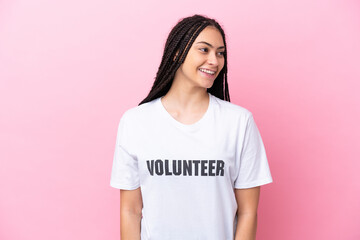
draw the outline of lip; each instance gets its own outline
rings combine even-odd
[[[217,70],[215,69],[210,69],[201,67],[201,68],[198,69],[203,69],[211,71],[214,71],[216,74]]]
[[[213,75],[200,71],[200,69],[197,71],[199,71],[201,75],[205,77],[210,79],[214,79],[216,75],[216,70],[215,73]],[[206,69],[209,70],[211,69]],[[211,71],[213,71],[212,69]]]

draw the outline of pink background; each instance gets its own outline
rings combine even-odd
[[[138,104],[149,91],[160,63],[164,43],[169,32],[179,19],[196,13],[205,14],[218,20],[224,28],[227,38],[229,60],[229,82],[231,101],[248,109],[253,113],[265,145],[274,182],[261,188],[257,239],[276,240],[302,240],[306,239],[351,240],[360,239],[360,163],[359,159],[360,85],[360,2],[354,0],[252,1],[202,1],[184,0],[177,3],[165,0],[135,2],[83,0],[76,1],[4,0],[0,2],[0,194],[0,240],[119,239],[119,191],[109,186],[117,126],[119,119],[125,110]]]

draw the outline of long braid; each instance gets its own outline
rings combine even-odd
[[[223,38],[226,50],[225,34],[220,25],[215,20],[196,14],[193,16],[181,19],[171,31],[165,44],[163,56],[152,87],[147,97],[138,104],[140,105],[153,100],[166,94],[169,90],[177,70],[184,61],[193,43],[196,38],[204,28],[210,25],[215,26],[220,32]],[[215,96],[227,101],[230,101],[227,80],[227,55],[225,50],[224,56],[225,60],[223,69],[221,70],[212,87],[206,90]]]

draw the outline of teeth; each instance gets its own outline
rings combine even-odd
[[[213,71],[202,69],[198,69],[201,71],[206,73],[214,75],[212,74],[216,73]]]

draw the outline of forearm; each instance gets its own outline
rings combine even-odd
[[[240,214],[242,215],[238,215],[238,219],[236,231],[235,236],[235,240],[254,240],[256,239],[257,221],[257,214]]]
[[[121,240],[140,240],[141,222],[141,214],[140,214],[129,212],[123,211],[125,212],[120,213],[120,230]]]

